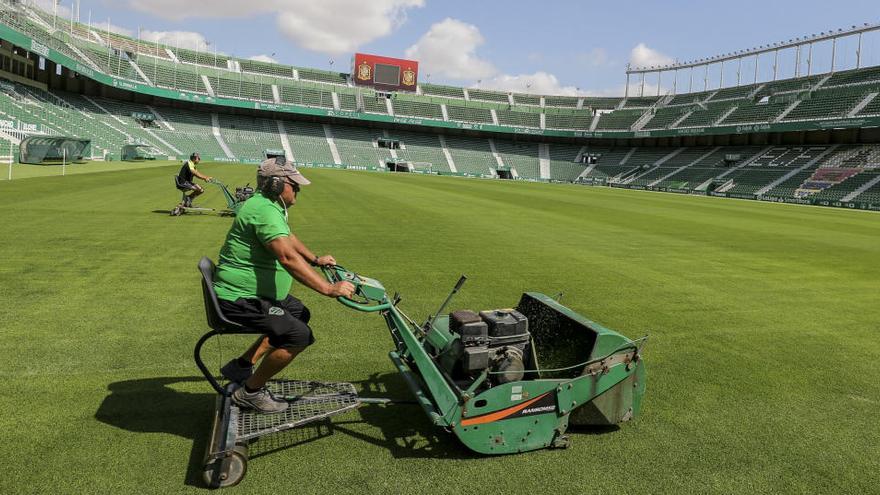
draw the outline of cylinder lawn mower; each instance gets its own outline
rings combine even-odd
[[[343,305],[358,311],[382,315],[395,345],[389,357],[431,422],[455,434],[466,447],[481,454],[506,454],[568,446],[566,431],[569,425],[614,425],[637,417],[645,389],[645,368],[640,351],[647,337],[633,341],[583,317],[546,295],[531,292],[523,294],[516,308],[481,312],[456,311],[446,315],[442,312],[467,279],[463,276],[435,314],[419,326],[399,308],[400,296],[389,298],[381,282],[355,274],[338,265],[321,269],[329,282],[349,281],[357,288],[353,299],[338,298]],[[213,488],[238,484],[246,472],[248,444],[265,435],[300,426],[357,408],[363,404],[391,404],[394,400],[359,398],[352,384],[273,380],[267,385],[276,397],[282,397],[291,404],[285,413],[265,415],[237,408],[229,398],[237,385],[220,386],[199,357],[203,343],[215,335],[251,332],[223,318],[211,286],[214,264],[205,257],[200,263],[208,321],[213,330],[201,338],[194,351],[197,365],[219,395],[210,443],[206,452],[204,479]]]
[[[443,316],[444,309],[467,279],[462,277],[436,314],[420,327],[399,309],[399,295],[389,299],[381,283],[336,266],[322,269],[330,282],[347,281],[355,284],[357,301],[340,297],[340,302],[357,311],[382,314],[396,346],[389,357],[432,422],[453,432],[465,446],[481,454],[509,454],[549,447],[566,447],[568,439],[565,435],[569,423],[580,425],[611,425],[631,420],[638,414],[645,389],[645,366],[641,359],[641,349],[647,337],[634,341],[583,317],[543,294],[530,292],[522,295],[517,308],[481,312],[459,311]]]
[[[186,206],[189,190],[181,188],[178,184],[178,179],[175,175],[175,185],[177,189],[182,191],[183,196],[180,204],[171,211],[171,216],[179,216],[184,214],[193,213],[203,214],[204,213],[216,213],[222,216],[235,216],[243,203],[254,194],[254,189],[248,185],[235,189],[235,195],[231,193],[226,185],[217,179],[211,179],[208,183],[215,185],[220,189],[226,201],[227,208],[222,210],[192,206]]]

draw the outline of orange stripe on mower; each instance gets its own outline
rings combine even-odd
[[[504,419],[526,408],[532,404],[547,396],[551,392],[548,392],[535,398],[505,409],[491,413],[462,420],[460,423],[463,426],[468,426],[488,423]]]

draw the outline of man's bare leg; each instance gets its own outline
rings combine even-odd
[[[257,390],[263,387],[269,379],[285,368],[304,348],[277,348],[265,356],[259,366],[254,373],[245,383],[247,390]]]
[[[259,337],[246,352],[240,356],[240,359],[247,361],[254,365],[269,351],[272,349],[267,336]]]

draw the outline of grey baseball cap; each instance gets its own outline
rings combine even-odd
[[[262,177],[279,177],[288,178],[300,185],[309,185],[311,182],[301,174],[293,164],[289,163],[282,157],[278,157],[268,159],[262,162],[259,168],[258,175]]]

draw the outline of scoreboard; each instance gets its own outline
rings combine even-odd
[[[358,53],[353,56],[351,76],[355,84],[361,86],[371,86],[379,90],[388,91],[415,91],[418,83],[418,62],[414,61],[367,54]]]

